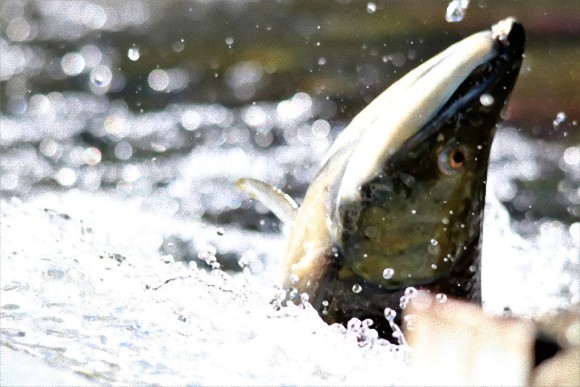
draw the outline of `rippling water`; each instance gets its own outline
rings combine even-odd
[[[12,364],[1,373],[17,383],[35,372],[18,373],[16,365],[24,362],[40,376],[48,373],[31,357],[17,358],[15,354],[30,354],[58,370],[73,371],[96,383],[223,384],[399,384],[407,381],[406,348],[385,343],[362,329],[348,331],[324,324],[306,304],[276,311],[268,304],[274,292],[271,275],[284,247],[283,230],[271,213],[236,191],[232,183],[244,175],[265,180],[300,198],[316,170],[319,160],[353,113],[390,79],[433,52],[416,48],[413,38],[392,32],[387,49],[372,36],[372,22],[347,51],[336,52],[336,44],[353,39],[349,32],[332,30],[347,6],[339,2],[321,23],[320,10],[303,5],[265,6],[262,14],[254,17],[254,2],[109,2],[5,1],[0,7],[2,21],[0,87],[2,95],[1,138],[1,340],[4,359]],[[580,182],[577,116],[566,104],[538,124],[518,121],[518,108],[498,133],[492,152],[484,234],[484,302],[490,312],[526,315],[579,302]],[[361,20],[387,12],[384,3],[349,4]],[[532,61],[522,82],[535,73]],[[317,46],[317,30],[325,32]],[[445,6],[437,17],[444,21]]]

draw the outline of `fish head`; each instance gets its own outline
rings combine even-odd
[[[441,283],[437,289],[461,296],[468,296],[472,282],[455,282],[454,277],[471,277],[479,272],[479,245],[485,199],[487,169],[491,145],[497,124],[501,119],[521,66],[525,37],[523,27],[511,17],[485,31],[471,36],[452,46],[411,72],[374,101],[353,122],[330,152],[327,163],[343,159],[340,171],[329,186],[327,200],[327,224],[335,249],[339,251],[338,278],[351,279],[387,290]]]

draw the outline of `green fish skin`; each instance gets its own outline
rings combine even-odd
[[[381,336],[391,339],[391,324],[385,317],[385,307],[397,312],[395,322],[399,322],[401,308],[405,306],[405,297],[420,289],[481,303],[480,265],[482,220],[485,201],[485,187],[490,149],[494,134],[518,75],[524,50],[525,34],[522,24],[509,17],[487,30],[465,38],[410,72],[386,90],[362,111],[341,134],[329,150],[300,207],[295,213],[281,273],[281,281],[292,297],[307,292],[311,304],[327,323],[346,323],[352,318],[370,318]],[[273,189],[264,189],[264,196],[272,195]],[[279,198],[271,197],[269,202],[284,202]]]

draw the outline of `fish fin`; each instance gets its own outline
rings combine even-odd
[[[296,217],[299,206],[291,197],[280,189],[256,179],[248,178],[241,178],[236,183],[236,187],[241,191],[247,194],[251,197],[259,201],[275,214],[279,219],[285,223],[292,223]]]

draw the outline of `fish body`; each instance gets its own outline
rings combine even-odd
[[[511,17],[493,26],[491,30],[475,34],[455,44],[410,72],[385,91],[363,110],[339,136],[326,155],[299,208],[280,191],[270,188],[260,188],[262,183],[247,178],[238,182],[238,187],[271,206],[293,224],[283,261],[280,281],[292,296],[307,293],[310,301],[325,321],[345,323],[353,317],[373,319],[376,328],[385,335],[391,330],[384,314],[385,308],[400,310],[404,305],[404,296],[410,296],[416,288],[481,302],[480,245],[487,170],[490,149],[496,126],[503,113],[521,66],[525,37],[523,26]]]

